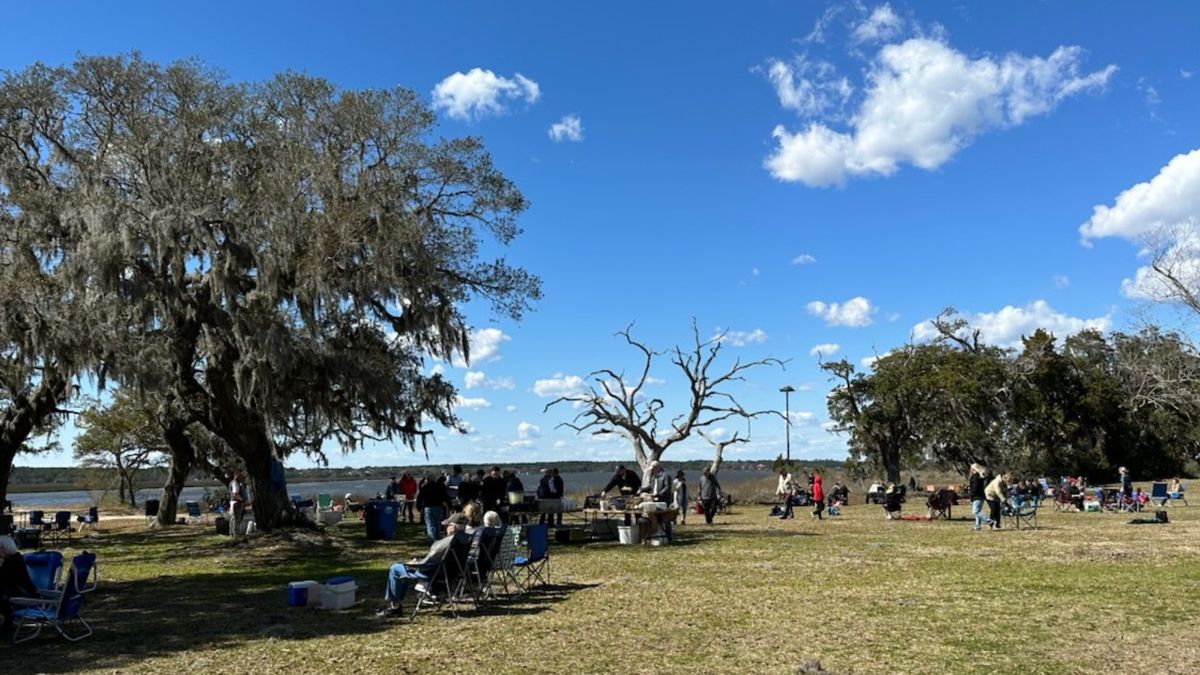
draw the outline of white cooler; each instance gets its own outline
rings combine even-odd
[[[326,609],[343,609],[351,607],[355,601],[356,585],[352,577],[335,577],[323,581],[321,585],[321,606]]]

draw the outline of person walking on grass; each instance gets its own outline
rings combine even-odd
[[[714,474],[712,474],[710,467],[705,467],[702,472],[699,484],[699,497],[704,510],[705,520],[707,525],[713,525],[713,517],[717,510],[721,494],[721,488],[719,482]]]
[[[970,468],[969,485],[968,490],[971,501],[974,520],[973,530],[980,531],[984,522],[990,522],[988,517],[984,512],[985,492],[987,484],[987,469],[978,463],[971,463]]]
[[[686,524],[687,506],[689,502],[687,484],[685,474],[681,469],[677,473],[672,485],[673,491],[673,503],[679,514],[680,520],[680,524]]]
[[[1001,507],[1008,496],[1008,489],[1007,485],[1010,475],[1006,472],[1000,474],[989,483],[985,489],[985,496],[989,506],[991,523],[989,525],[989,529],[1001,529]]]
[[[813,505],[812,517],[822,521],[823,518],[822,514],[825,505],[824,500],[824,495],[822,485],[822,477],[815,473],[812,477],[812,495],[811,497]]]

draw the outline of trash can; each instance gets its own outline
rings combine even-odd
[[[379,540],[392,540],[394,536],[397,512],[397,505],[394,501],[373,499],[368,502],[365,508],[366,534],[368,539]]]
[[[637,525],[629,526],[622,525],[617,527],[618,533],[619,544],[630,545],[640,544],[640,530]]]
[[[223,516],[218,516],[214,519],[215,527],[215,531],[217,535],[223,535],[228,536],[230,533],[230,521]]]

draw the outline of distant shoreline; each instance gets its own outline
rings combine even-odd
[[[392,474],[436,472],[449,469],[454,463],[432,465],[293,469],[285,470],[286,481],[292,483],[351,480],[385,479]],[[39,477],[49,477],[56,472],[70,474],[85,471],[77,467],[14,467],[14,475],[7,488],[9,494],[103,490],[115,493],[115,485],[98,487],[95,482],[76,481],[62,482],[51,482],[44,480],[33,482],[20,482],[20,472],[30,472]],[[632,461],[606,460],[600,461],[527,462],[502,464],[502,468],[516,470],[519,475],[535,475],[545,468],[555,467],[564,472],[611,470],[621,463],[636,468],[636,463]],[[759,460],[735,460],[722,462],[722,469],[753,470],[771,466],[775,459]],[[688,460],[676,462],[667,460],[663,463],[673,470],[677,468],[698,470],[710,464],[710,460]],[[793,460],[794,464],[830,469],[845,466],[842,460]],[[138,481],[134,489],[141,490],[162,488],[165,478],[157,476],[146,480]],[[212,479],[196,479],[187,481],[186,487],[219,488],[220,484]],[[480,463],[462,463],[466,471],[491,466],[490,462]]]

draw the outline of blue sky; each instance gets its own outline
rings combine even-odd
[[[782,408],[781,385],[794,385],[792,453],[803,458],[842,458],[845,443],[824,430],[827,381],[817,368],[816,350],[857,363],[925,332],[919,326],[947,305],[960,309],[995,343],[1012,343],[1041,325],[1062,336],[1088,325],[1116,331],[1135,328],[1153,288],[1140,277],[1139,238],[1153,226],[1200,221],[1200,137],[1200,7],[1190,3],[793,3],[494,3],[127,3],[117,9],[82,3],[48,9],[29,2],[8,8],[0,30],[0,69],[69,61],[75,53],[138,51],[159,62],[194,56],[240,80],[261,79],[288,68],[326,77],[345,88],[409,86],[438,108],[443,136],[478,135],[531,201],[521,236],[505,255],[543,278],[545,298],[522,323],[495,322],[483,305],[469,309],[478,333],[473,367],[442,366],[461,388],[470,435],[440,434],[430,460],[481,463],[571,458],[629,459],[628,444],[582,437],[555,427],[574,413],[566,407],[543,412],[548,393],[566,391],[595,368],[637,368],[637,355],[612,334],[633,321],[633,334],[660,349],[689,340],[693,316],[705,337],[729,329],[728,357],[788,359],[786,370],[762,368],[734,391],[749,408]],[[784,450],[783,422],[765,419],[730,457],[769,458]],[[351,455],[329,452],[334,466],[424,461],[402,448],[374,445]],[[681,378],[663,363],[655,394],[679,402]],[[703,441],[673,450],[669,458],[707,456]],[[43,456],[26,463],[63,464],[65,456]]]

